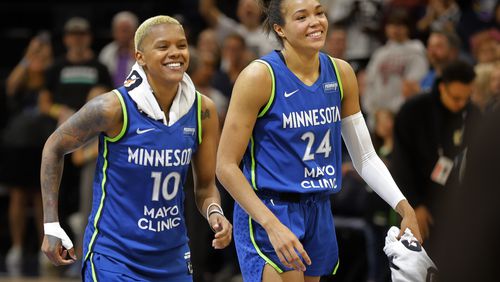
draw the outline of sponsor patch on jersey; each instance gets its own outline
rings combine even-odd
[[[142,83],[142,79],[138,72],[134,70],[129,76],[124,83],[124,85],[128,92],[129,91],[130,91],[138,86]]]
[[[189,127],[185,127],[183,130],[184,135],[187,136],[194,136],[195,134],[195,128]]]
[[[325,93],[330,93],[337,92],[339,91],[339,87],[337,82],[325,82],[327,83],[323,83],[323,88]]]

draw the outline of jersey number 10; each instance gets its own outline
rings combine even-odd
[[[162,172],[151,172],[151,176],[154,180],[153,188],[152,201],[159,201],[160,193],[160,185],[161,187],[161,193],[164,199],[168,201],[174,199],[178,191],[181,178],[180,174],[177,172],[172,172],[168,174],[162,181]],[[169,183],[173,180],[173,187],[172,192],[169,193]]]

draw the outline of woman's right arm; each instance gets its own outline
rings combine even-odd
[[[68,264],[74,262],[75,256],[71,241],[64,241],[69,239],[63,230],[59,227],[58,208],[58,204],[59,186],[63,171],[64,155],[76,149],[90,140],[101,132],[105,132],[109,136],[115,136],[119,134],[122,124],[122,111],[120,101],[114,92],[108,92],[90,101],[85,105],[76,113],[53,132],[45,144],[42,155],[41,171],[40,173],[44,224],[48,224],[50,230],[45,230],[46,234],[42,246],[42,250],[55,265]],[[66,251],[63,251],[61,244],[63,244],[68,251],[72,259],[66,259]]]
[[[309,265],[310,259],[295,235],[286,227],[278,219],[259,199],[240,169],[239,165],[249,142],[259,111],[269,100],[272,89],[272,79],[266,65],[258,62],[254,62],[244,69],[236,81],[227,114],[218,149],[216,173],[219,180],[231,195],[253,219],[265,229],[274,248],[282,263],[287,266],[299,270],[305,270],[305,266],[297,254],[298,251]]]

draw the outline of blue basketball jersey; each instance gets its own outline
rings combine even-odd
[[[116,138],[110,138],[101,133],[99,137],[99,151],[93,189],[93,206],[85,233],[84,242],[84,259],[88,260],[93,252],[106,255],[126,266],[134,273],[139,273],[148,277],[168,277],[173,271],[169,266],[173,259],[170,251],[187,244],[188,240],[184,215],[184,196],[183,187],[192,156],[198,148],[198,143],[201,138],[199,112],[201,98],[199,93],[189,111],[171,126],[166,126],[160,121],[154,120],[139,111],[135,103],[130,97],[126,89],[122,87],[115,91],[122,105],[123,115],[123,127],[121,132]],[[187,251],[183,256],[188,265],[191,254]]]
[[[305,84],[293,73],[289,69],[276,50],[256,61],[266,64],[273,78],[272,93],[269,102],[260,112],[256,121],[252,135],[243,160],[243,171],[254,190],[270,190],[280,192],[309,193],[337,193],[341,187],[341,113],[342,85],[333,59],[324,53],[319,53],[320,67],[320,75],[314,84],[309,86]]]

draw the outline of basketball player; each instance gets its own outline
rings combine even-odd
[[[232,226],[223,215],[218,191],[215,185],[215,155],[218,137],[218,125],[217,114],[213,102],[195,91],[194,86],[185,72],[189,62],[188,44],[183,28],[177,20],[167,16],[157,16],[144,21],[135,33],[136,64],[124,86],[93,99],[52,134],[44,148],[41,172],[45,234],[42,250],[55,265],[73,264],[76,258],[71,241],[58,223],[58,187],[62,172],[62,163],[64,154],[71,152],[95,136],[99,135],[99,154],[94,183],[93,206],[85,233],[83,260],[83,281],[193,281],[183,207],[183,184],[192,159],[195,184],[196,202],[200,212],[206,217],[215,234],[212,246],[217,249],[226,247],[231,241]]]
[[[267,2],[267,27],[275,33],[282,44],[282,50],[273,52],[251,63],[240,75],[236,82],[219,146],[217,166],[217,176],[236,201],[234,213],[235,241],[244,281],[319,281],[321,276],[335,273],[339,264],[337,243],[330,205],[329,195],[341,189],[341,134],[346,142],[355,167],[364,180],[392,207],[402,216],[401,231],[410,228],[419,240],[421,239],[414,211],[396,185],[387,169],[375,152],[363,117],[360,111],[357,82],[352,68],[344,61],[332,58],[320,52],[325,42],[328,24],[324,9],[318,0],[272,0]],[[242,171],[238,165],[242,159],[243,163]]]

